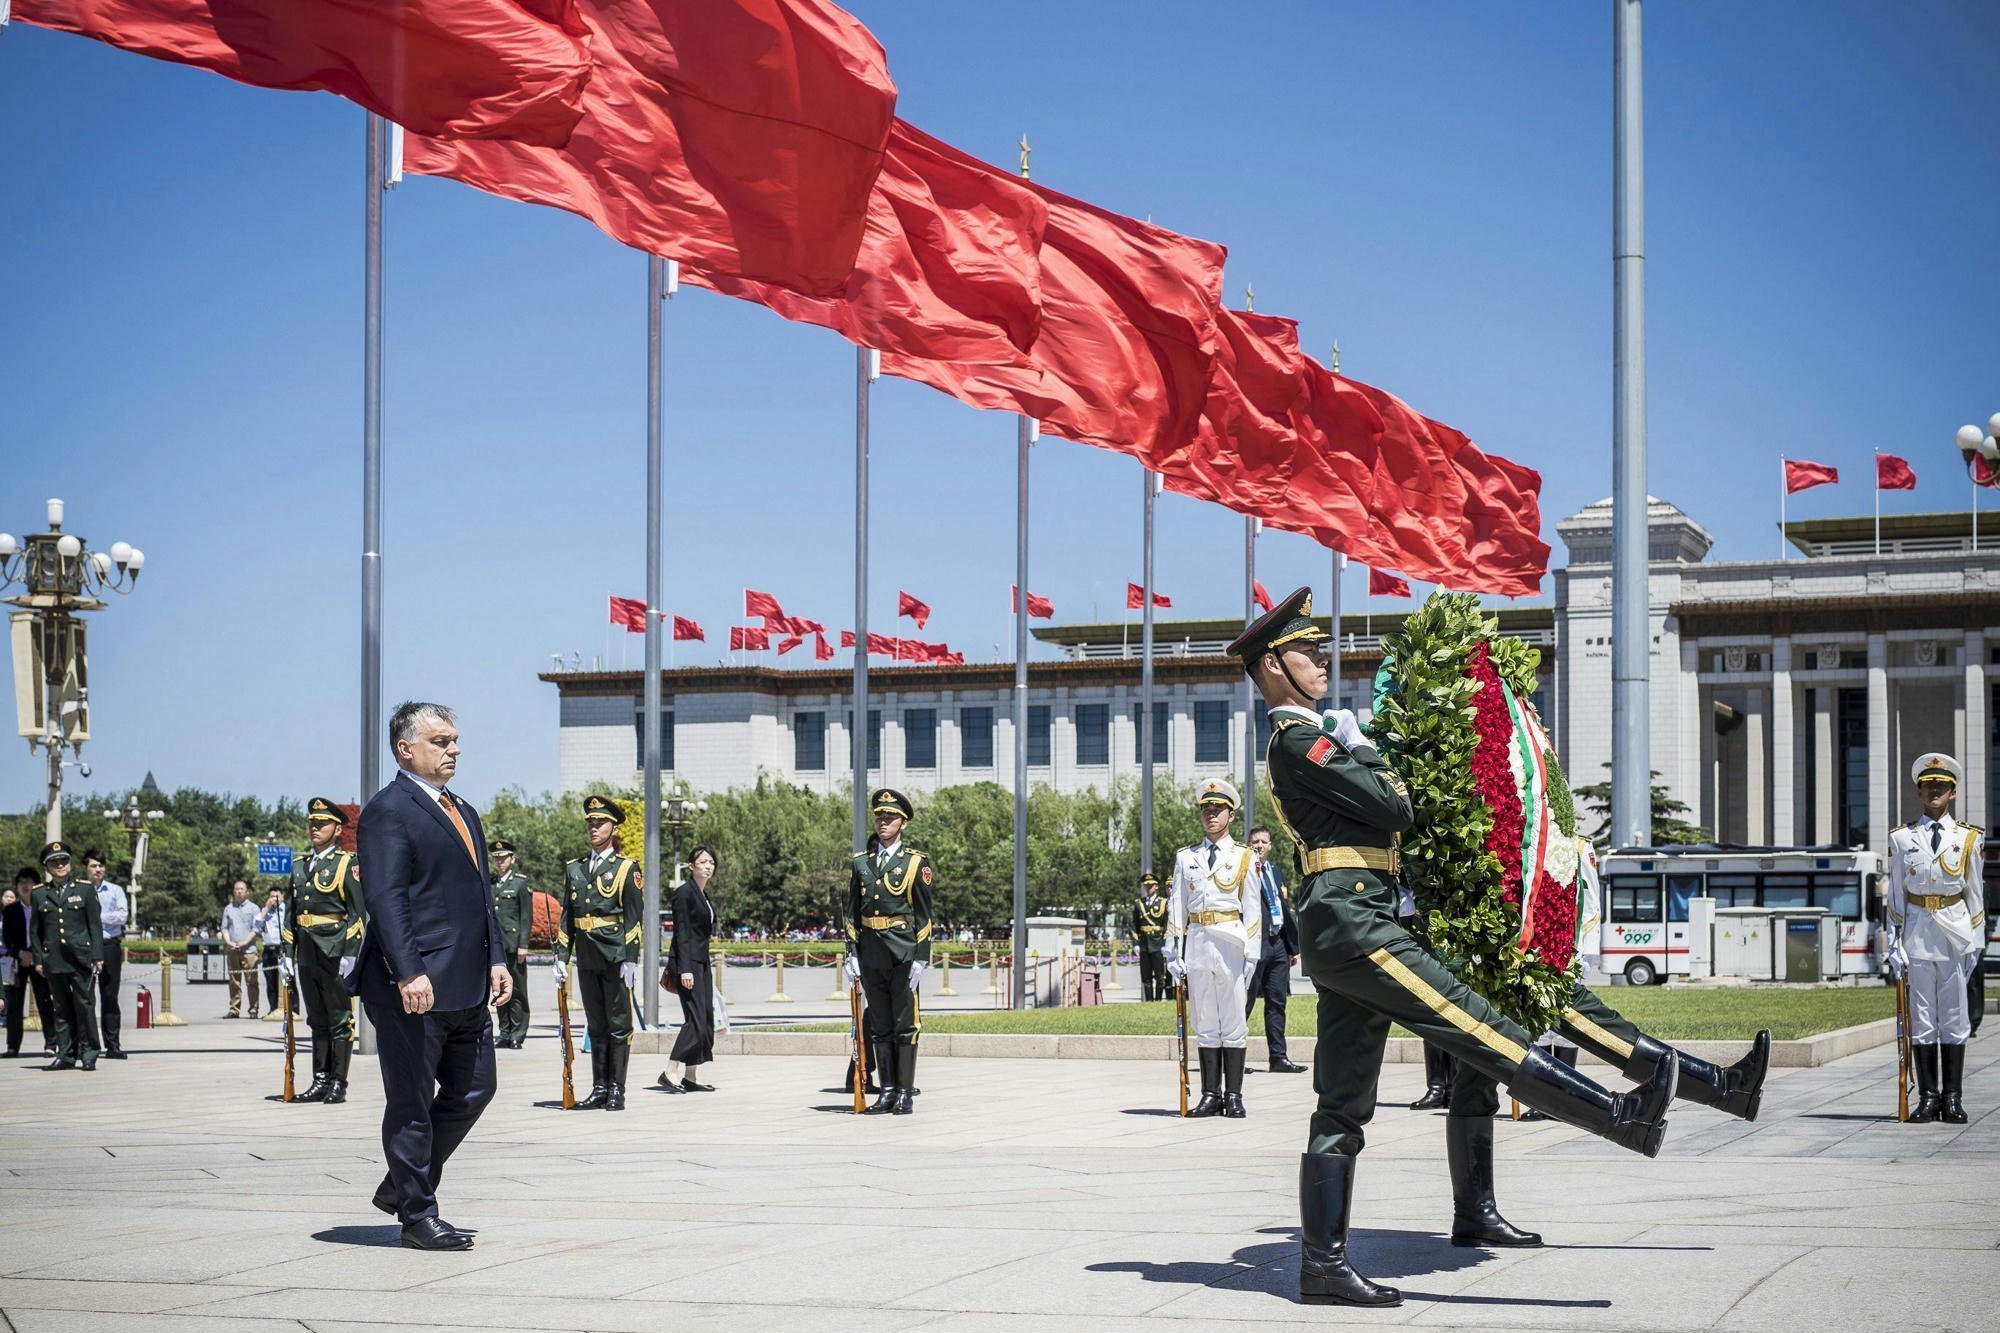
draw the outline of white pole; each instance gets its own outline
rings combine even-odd
[[[1880,520],[1881,516],[1880,501],[1881,492],[1879,462],[1880,455],[1878,450],[1877,455],[1877,482],[1874,494],[1874,554],[1879,557],[1881,552]]]
[[[1780,454],[1780,501],[1781,505],[1780,548],[1781,561],[1788,559],[1788,548],[1786,538],[1786,509],[1788,493],[1785,469],[1785,456]]]
[[[1152,471],[1142,465],[1143,500],[1142,617],[1142,664],[1141,669],[1139,739],[1141,755],[1141,815],[1139,869],[1147,873],[1153,869],[1154,769],[1154,656],[1155,634],[1153,599],[1154,578],[1156,477]]]

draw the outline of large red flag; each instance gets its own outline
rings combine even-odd
[[[823,632],[814,634],[815,641],[814,654],[816,660],[822,662],[830,660],[835,656],[835,649],[829,644]]]
[[[1821,485],[1838,483],[1838,468],[1813,462],[1787,459],[1783,461],[1785,494],[1790,494]]]
[[[891,353],[934,359],[1012,362],[1032,344],[1040,325],[1040,252],[1048,209],[1023,182],[928,136],[898,118],[891,129],[880,175],[876,178],[859,255],[843,293],[832,298],[804,295],[780,286],[685,269],[682,276],[692,284],[763,304],[786,319],[830,328],[857,345]]]
[[[926,627],[932,608],[908,593],[899,590],[898,616],[907,616],[914,620],[920,630]]]
[[[842,296],[853,272],[897,96],[881,48],[856,19],[824,0],[577,0],[595,66],[582,98],[583,116],[560,151],[500,143],[467,144],[410,136],[404,158],[408,171],[451,177],[501,196],[576,212],[622,243],[718,275],[772,283],[815,296]]]
[[[1386,596],[1408,598],[1413,596],[1411,588],[1407,581],[1392,574],[1386,573],[1371,567],[1369,571],[1368,592],[1370,596]]]
[[[705,641],[705,634],[700,624],[690,619],[675,615],[672,622],[672,638],[677,641]]]
[[[767,629],[773,627],[771,622],[785,620],[785,615],[778,600],[770,593],[745,588],[744,595],[744,614],[748,617],[756,617],[765,620]]]
[[[83,35],[138,54],[201,67],[258,87],[335,93],[416,132],[453,138],[507,139],[541,145],[563,145],[578,122],[591,62],[575,0],[400,0],[396,3],[333,0],[15,0],[13,15],[27,23]]]
[[[1916,475],[1907,460],[1897,456],[1878,453],[1876,457],[1877,467],[1877,485],[1879,490],[1915,490],[1917,483]]]
[[[1030,591],[1026,597],[1029,618],[1053,618],[1054,613],[1052,600],[1035,594]],[[1017,585],[1010,585],[1011,598],[1010,611],[1017,614],[1020,606],[1020,593]]]
[[[1181,446],[1201,411],[1215,344],[1224,248],[1116,214],[1027,181],[1050,210],[1041,251],[1042,326],[1020,365],[979,364],[883,354],[885,372],[924,382],[976,407],[1037,417],[1055,435],[1153,460]]]
[[[890,636],[870,632],[867,636],[867,652],[872,655],[880,655],[894,657],[898,655],[899,640]]]
[[[731,651],[744,650],[762,651],[770,647],[768,631],[761,628],[733,626],[730,630],[730,647]]]
[[[622,626],[632,633],[644,633],[646,629],[646,604],[643,600],[609,596],[609,623]]]

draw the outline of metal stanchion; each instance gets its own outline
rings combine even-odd
[[[186,1026],[186,1021],[173,1013],[171,1005],[171,957],[163,950],[161,954],[161,977],[160,988],[161,994],[159,1011],[152,1019],[152,1026]]]
[[[939,997],[956,997],[957,993],[951,986],[950,979],[951,959],[949,953],[945,953],[942,964],[941,984],[934,994]]]
[[[837,956],[832,963],[832,988],[826,998],[827,1002],[848,1002],[849,992],[842,970],[842,959]]]
[[[785,961],[782,953],[774,954],[777,974],[776,991],[771,996],[767,997],[767,1003],[792,1003],[794,999],[785,993],[784,978]]]
[[[1003,993],[999,983],[999,968],[997,950],[989,953],[990,975],[989,984],[983,993],[990,996],[997,996]]]
[[[1105,991],[1115,991],[1124,989],[1121,983],[1116,980],[1116,968],[1118,949],[1117,943],[1114,939],[1110,944],[1107,960],[1108,978],[1100,988]]]

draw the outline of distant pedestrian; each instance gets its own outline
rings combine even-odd
[[[248,1016],[253,1019],[258,1016],[258,999],[255,972],[257,943],[261,934],[258,922],[259,907],[249,901],[249,884],[240,878],[232,886],[232,900],[224,909],[221,928],[228,963],[229,1009],[224,1018],[239,1019],[244,999],[248,1001]]]
[[[103,1043],[103,1056],[107,1059],[124,1061],[127,1057],[120,1044],[121,1027],[120,988],[122,980],[123,940],[128,913],[128,900],[124,888],[105,879],[108,867],[103,853],[93,847],[84,854],[85,876],[99,898],[103,942],[98,982],[99,1020]]]
[[[1268,826],[1257,825],[1250,830],[1245,841],[1257,859],[1253,873],[1259,909],[1251,927],[1261,940],[1261,949],[1250,979],[1246,1012],[1261,998],[1265,1004],[1264,1025],[1267,1042],[1269,1070],[1274,1073],[1302,1073],[1305,1068],[1289,1059],[1286,1041],[1286,1011],[1290,995],[1290,970],[1299,963],[1297,915],[1286,893],[1282,875],[1271,859],[1273,836]]]
[[[41,878],[30,866],[18,870],[12,888],[5,891],[6,901],[0,903],[0,981],[4,981],[6,1004],[6,1047],[3,1058],[19,1058],[30,992],[42,1022],[43,1054],[52,1054],[55,1029],[49,980],[36,968],[33,942],[31,897]]]
[[[532,939],[535,892],[529,879],[516,869],[517,854],[512,842],[498,838],[487,843],[495,912],[501,929],[503,951],[514,988],[509,1001],[497,1010],[498,1032],[496,1048],[521,1049],[530,1029],[530,1012],[527,991],[527,954]]]
[[[260,965],[265,988],[267,1013],[278,1014],[281,1010],[281,983],[283,972],[285,933],[287,918],[283,890],[274,888],[270,891],[257,919],[260,936]],[[296,1017],[300,1008],[295,987],[289,994],[290,1012]]]
[[[659,1086],[670,1092],[713,1092],[713,1086],[699,1082],[695,1072],[700,1065],[712,1062],[715,1025],[710,948],[716,917],[706,889],[717,867],[715,852],[705,845],[696,847],[689,860],[690,878],[675,890],[672,900],[672,938],[666,969],[676,977],[683,1018],[668,1069],[660,1075]]]

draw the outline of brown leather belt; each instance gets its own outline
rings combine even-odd
[[[1303,863],[1305,873],[1309,875],[1329,870],[1366,869],[1388,874],[1398,873],[1400,866],[1400,852],[1398,848],[1338,846],[1309,849],[1304,853]]]

